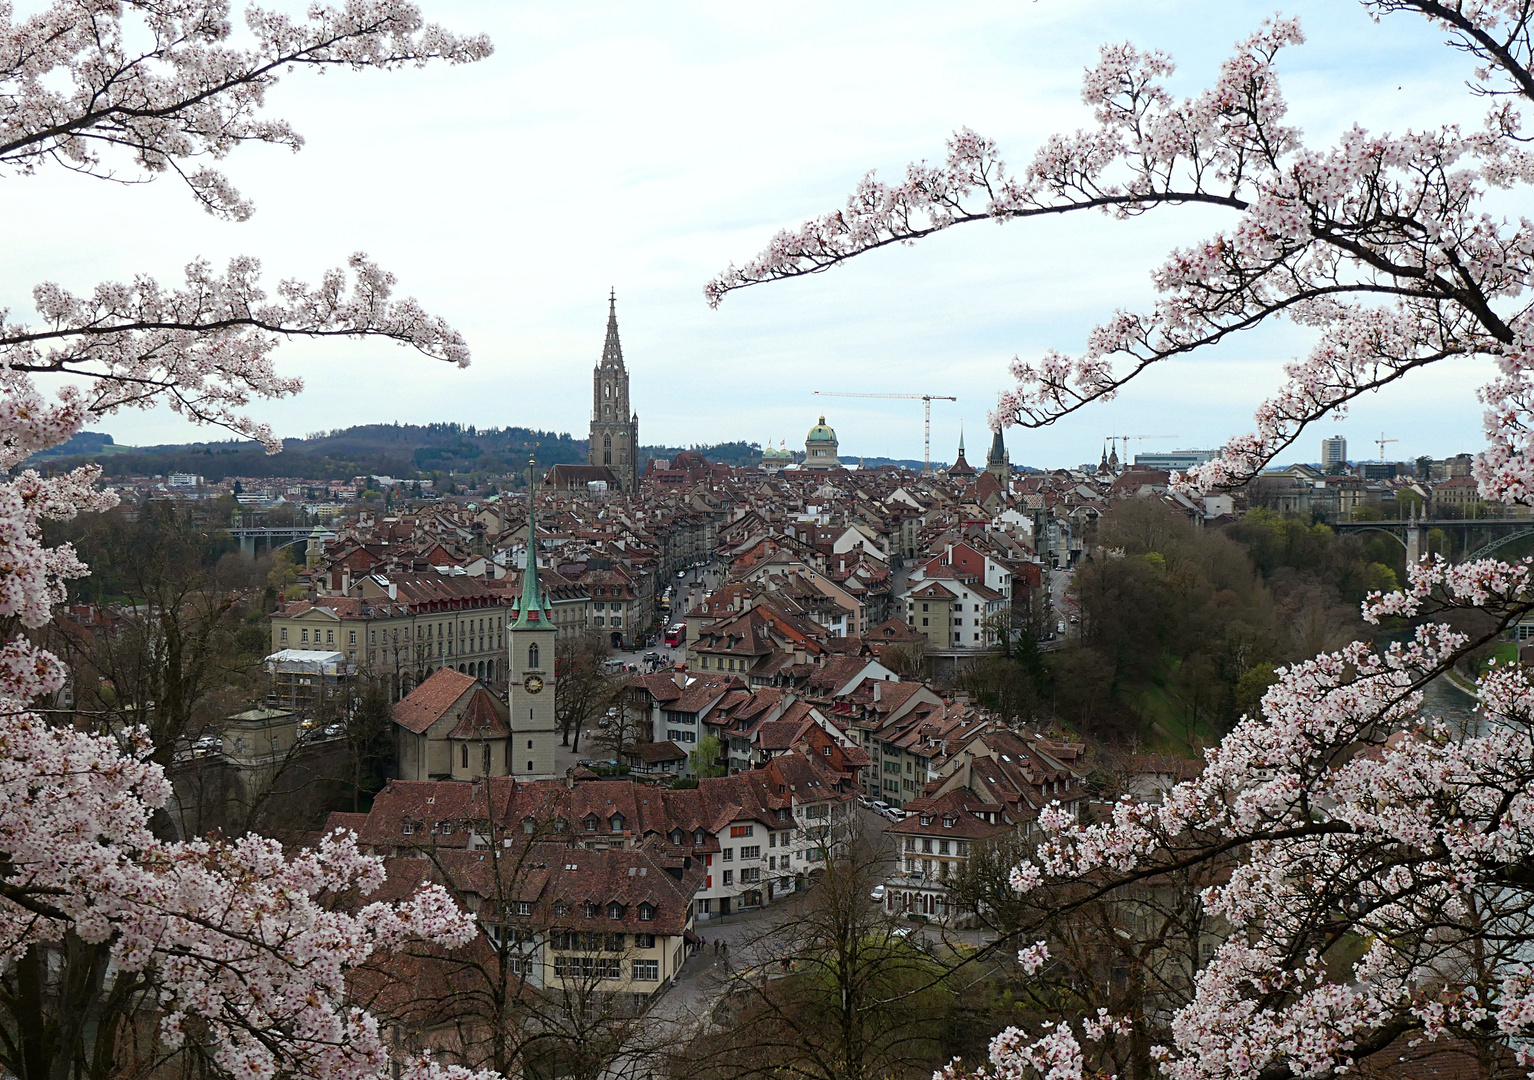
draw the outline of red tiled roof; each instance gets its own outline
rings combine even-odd
[[[408,695],[393,707],[394,722],[417,734],[423,734],[453,706],[477,681],[474,677],[444,667],[435,672]]]
[[[502,716],[498,705],[483,686],[477,686],[469,700],[461,720],[447,736],[451,739],[486,739],[505,738],[511,735],[508,718]]]

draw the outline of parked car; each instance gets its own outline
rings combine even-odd
[[[327,725],[324,729],[324,735],[328,738],[334,738],[339,737],[344,734],[344,726],[338,723]]]
[[[870,899],[877,902],[883,902],[886,892],[886,887],[882,883],[874,887],[870,894]]]
[[[887,817],[892,821],[897,822],[901,821],[910,816],[910,812],[901,808],[892,807],[887,812]]]
[[[872,809],[881,814],[890,809],[889,804],[882,800],[874,800],[872,803]]]
[[[891,932],[891,935],[898,939],[904,939],[908,937],[912,934],[914,928],[908,925],[896,926]]]

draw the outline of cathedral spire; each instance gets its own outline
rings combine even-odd
[[[623,368],[623,359],[616,315],[615,290],[610,290],[610,305],[609,316],[601,363],[603,367]]]

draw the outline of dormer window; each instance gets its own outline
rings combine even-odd
[[[554,831],[557,833],[564,833],[567,829],[567,822],[564,818],[560,817],[555,819],[553,826]]]
[[[610,833],[619,834],[623,832],[625,821],[624,817],[620,814],[614,814],[609,820]]]
[[[624,906],[617,902],[610,902],[607,908],[607,915],[610,920],[616,920],[621,919],[624,911]]]
[[[453,833],[454,829],[453,822],[444,820],[437,823],[435,831],[442,835],[449,835]]]
[[[599,909],[597,904],[588,901],[582,905],[582,917],[590,919],[599,917]]]
[[[525,835],[531,835],[535,832],[536,826],[533,819],[530,817],[524,819],[522,823],[522,830]]]
[[[639,906],[638,915],[640,921],[653,921],[656,909],[651,905],[647,903],[643,903]]]
[[[590,833],[594,833],[598,830],[600,823],[600,819],[594,814],[590,814],[585,818],[583,823],[586,832]]]
[[[681,830],[677,829],[672,831],[670,835],[670,842],[675,846],[682,846],[684,835]]]
[[[694,831],[694,846],[703,846],[706,840],[706,831],[700,828]]]
[[[562,917],[568,914],[569,910],[568,905],[561,901],[556,901],[553,906],[553,914],[557,917]]]
[[[933,818],[931,815],[920,815],[919,821],[922,826],[928,826],[932,824]]]
[[[943,820],[943,828],[953,828],[957,820],[957,816],[945,816]]]
[[[416,823],[409,820],[402,821],[402,833],[405,835],[413,835],[416,830]]]

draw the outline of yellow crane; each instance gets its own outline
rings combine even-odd
[[[931,473],[930,440],[930,428],[931,402],[935,400],[956,402],[957,398],[953,396],[922,394],[891,393],[824,392],[814,391],[817,396],[832,396],[854,398],[872,398],[922,400],[924,404],[924,473]]]

